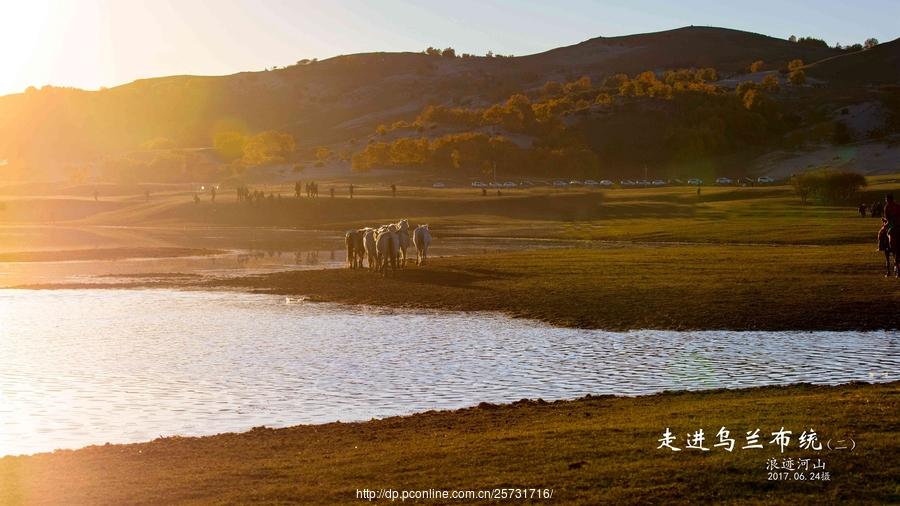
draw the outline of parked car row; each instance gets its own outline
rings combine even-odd
[[[489,188],[504,189],[523,188],[539,186],[550,186],[558,188],[575,187],[612,187],[616,185],[613,181],[605,179],[599,181],[591,179],[581,180],[565,180],[560,179],[549,181],[491,182],[475,181],[470,184],[472,188]],[[699,178],[691,178],[684,180],[675,178],[667,180],[660,179],[646,180],[620,180],[617,185],[622,188],[638,188],[676,186],[700,186],[704,184],[704,180]],[[737,179],[723,176],[714,180],[714,185],[736,185],[775,184],[776,180],[767,176],[762,176],[754,179],[745,177]],[[432,184],[432,188],[446,188],[447,184],[440,182]]]
[[[528,186],[524,183],[516,183],[511,181],[503,182],[490,182],[486,183],[478,181],[476,181],[471,184],[472,187],[477,188],[517,188],[521,186]]]
[[[668,182],[663,180],[658,179],[650,181],[646,180],[623,180],[619,183],[621,187],[656,187],[665,186],[669,184]]]
[[[751,184],[773,184],[777,182],[774,178],[767,176],[762,176],[755,179],[747,177],[734,179],[727,177],[720,177],[716,179],[716,184],[721,185],[731,185],[735,184],[744,185]]]

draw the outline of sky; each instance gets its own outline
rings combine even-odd
[[[94,89],[122,84],[141,78],[180,74],[217,75],[289,65],[303,58],[325,58],[342,54],[377,51],[420,51],[429,46],[455,48],[458,52],[526,55],[596,37],[651,32],[691,25],[723,26],[779,37],[811,35],[833,43],[850,44],[874,37],[883,42],[900,37],[900,0],[845,1],[827,0],[770,1],[652,0],[617,1],[555,0],[455,0],[451,1],[367,0],[0,0],[0,94],[19,93],[29,86],[55,85]]]

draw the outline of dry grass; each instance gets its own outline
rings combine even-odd
[[[743,504],[887,504],[900,502],[900,427],[895,416],[900,408],[900,383],[877,385],[854,384],[836,387],[791,386],[729,391],[667,393],[634,398],[599,397],[549,403],[523,402],[501,406],[488,405],[451,412],[433,412],[361,423],[306,426],[195,438],[162,438],[149,443],[90,447],[80,450],[0,459],[0,504],[358,504],[356,489],[489,489],[499,487],[535,487],[555,489],[553,500],[533,503],[568,504],[738,503]],[[677,445],[684,447],[684,434],[703,427],[711,442],[721,425],[730,429],[738,444],[733,454],[717,448],[709,452],[657,450],[658,440],[667,426],[680,435]],[[768,481],[767,458],[822,458],[831,481],[784,482]],[[857,444],[855,451],[799,450],[797,436],[812,427],[822,439],[851,437]],[[782,426],[794,433],[784,455],[768,443],[762,450],[742,450],[743,431],[760,429],[767,442]]]
[[[900,303],[900,280],[882,278],[882,257],[867,246],[728,246],[708,245],[672,246],[622,245],[599,249],[546,250],[435,259],[424,268],[410,267],[386,278],[364,271],[339,270],[299,271],[212,282],[216,285],[311,296],[315,299],[349,303],[471,311],[498,310],[515,316],[539,319],[557,325],[611,329],[653,328],[658,329],[825,330],[897,328],[896,309]]]

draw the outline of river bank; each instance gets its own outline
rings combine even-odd
[[[505,487],[553,489],[553,504],[641,504],[665,502],[733,502],[769,504],[894,503],[900,499],[896,478],[900,473],[900,428],[895,414],[900,410],[900,383],[876,385],[852,384],[833,387],[803,385],[695,392],[677,392],[629,398],[606,396],[554,402],[523,401],[507,405],[485,405],[449,412],[431,412],[360,423],[337,423],[276,429],[258,428],[248,432],[199,438],[169,437],[142,444],[94,446],[79,450],[0,459],[0,504],[147,504],[270,503],[337,504],[358,503],[357,490],[473,490]],[[781,464],[784,458],[821,460],[829,474],[828,481],[771,480],[766,465],[772,457]],[[685,433],[705,429],[708,451],[656,449],[667,427],[679,438],[672,445],[685,448]],[[813,427],[822,442],[852,439],[857,446],[852,450],[801,450],[798,445],[799,435]],[[725,426],[738,444],[732,452],[714,446],[718,429]],[[745,432],[759,428],[763,449],[743,450]],[[793,433],[783,453],[769,441],[782,426]]]
[[[427,267],[409,267],[385,278],[370,272],[343,269],[295,271],[208,281],[200,286],[233,288],[309,297],[313,300],[382,306],[467,311],[500,311],[513,316],[535,319],[559,326],[627,330],[644,328],[674,330],[865,330],[891,329],[897,326],[895,309],[900,301],[900,280],[885,277],[872,248],[856,245],[819,247],[690,245],[623,245],[604,249],[555,249],[432,259]]]

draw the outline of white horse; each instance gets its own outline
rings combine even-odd
[[[377,251],[375,235],[376,237],[376,230],[372,228],[365,228],[360,230],[363,232],[363,245],[368,264],[369,270],[377,270]]]
[[[399,247],[398,256],[403,258],[398,258],[399,266],[404,268],[407,260],[407,248],[409,248],[411,244],[410,231],[408,220],[404,219],[395,224],[397,231],[399,242]]]
[[[415,246],[417,254],[417,265],[424,265],[427,255],[427,251],[432,239],[429,229],[429,225],[425,224],[426,225],[420,225],[414,230],[413,237],[413,242]]]
[[[348,267],[352,269],[357,268],[362,268],[362,263],[364,256],[363,230],[350,230],[345,235],[345,239],[347,254]]]
[[[379,228],[375,237],[377,256],[377,270],[387,276],[387,268],[389,264],[393,272],[397,267],[397,252],[399,248],[399,239],[395,225],[389,225]]]

